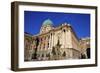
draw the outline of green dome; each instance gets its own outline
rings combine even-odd
[[[43,22],[43,26],[47,26],[48,25],[52,26],[53,22],[49,19],[48,19]]]

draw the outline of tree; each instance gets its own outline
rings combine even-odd
[[[37,36],[35,40],[36,46],[34,55],[34,59],[37,59],[37,51],[39,43],[39,38]]]
[[[86,59],[86,58],[85,54],[81,54],[81,59]]]
[[[62,55],[64,58],[66,56],[66,52],[64,51]]]
[[[90,48],[87,48],[86,52],[87,54],[87,58],[90,58]]]
[[[53,55],[56,55],[55,47],[53,47],[52,52]]]

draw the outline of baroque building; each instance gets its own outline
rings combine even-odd
[[[81,54],[81,58],[90,58],[90,38],[88,36],[87,38],[84,38],[80,39],[80,40],[79,44],[80,42]]]
[[[86,44],[87,43],[87,39],[83,40],[84,39],[79,40],[76,35],[73,29],[70,24],[64,23],[57,27],[52,26],[54,25],[52,21],[49,19],[48,19],[44,21],[41,27],[40,31],[41,32],[36,35],[31,35],[27,33],[24,34],[24,60],[27,61],[33,61],[37,60],[35,61],[50,60],[55,60],[70,59],[74,59],[89,58],[86,52],[88,51],[85,49],[90,48],[90,45],[88,45],[88,48]],[[89,42],[91,41],[88,41],[88,44],[91,44]],[[84,42],[84,46],[83,44]]]

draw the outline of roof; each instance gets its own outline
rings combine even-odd
[[[53,22],[49,19],[47,19],[43,22],[43,26],[47,26],[48,25],[52,26]]]

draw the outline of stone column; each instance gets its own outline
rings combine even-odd
[[[65,42],[64,37],[64,32],[62,32],[62,48],[64,48],[64,40]]]
[[[54,33],[52,33],[52,48],[54,45]]]
[[[45,44],[45,48],[47,51],[48,47],[48,37],[46,37]]]
[[[66,47],[67,43],[66,39],[67,39],[66,33],[66,29],[64,33],[65,38],[64,45],[65,43],[65,48],[68,48]]]
[[[50,43],[51,43],[50,48],[52,49],[52,35],[51,35],[51,40],[50,40]],[[52,34],[52,33],[51,33]]]
[[[51,44],[51,50],[53,46],[53,32],[51,38],[52,39],[51,42],[52,46]]]
[[[52,33],[49,35],[51,36],[50,39],[50,49],[52,49]]]
[[[43,50],[43,38],[42,36],[41,45],[41,50]]]
[[[49,45],[48,49],[50,49],[50,34],[49,36],[49,40],[48,38]]]
[[[41,51],[41,38],[38,40],[40,40],[39,43],[39,48]]]

